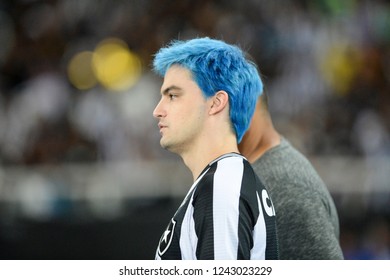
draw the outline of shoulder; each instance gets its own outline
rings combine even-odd
[[[286,139],[278,146],[271,150],[255,162],[253,165],[254,170],[267,187],[276,204],[288,205],[291,210],[294,207],[305,209],[311,209],[310,206],[315,207],[319,205],[323,205],[327,211],[333,206],[333,201],[325,183],[316,171],[314,167],[306,157],[292,146]]]
[[[227,154],[220,157],[210,163],[210,167],[206,175],[214,175],[212,176],[218,175],[228,177],[243,176],[247,171],[251,171],[252,175],[254,172],[249,162],[241,154],[231,153],[232,154]]]
[[[242,186],[253,185],[259,184],[257,176],[251,165],[246,159],[246,158],[239,154],[228,154],[217,159],[210,163],[209,168],[203,177],[199,182],[197,188],[197,194],[207,188],[209,193],[211,187],[215,191],[222,190],[225,196],[229,194],[236,195],[240,193]]]
[[[290,144],[287,140],[283,139],[280,145],[277,146],[268,151],[254,163],[252,165],[257,175],[266,181],[270,184],[274,183],[283,184],[283,183],[290,184],[294,183],[297,187],[302,186],[309,190],[314,186],[324,191],[325,184],[307,157]]]

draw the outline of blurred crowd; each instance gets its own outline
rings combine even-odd
[[[370,172],[364,184],[371,189],[389,190],[390,159],[390,1],[347,0],[343,1],[321,0],[272,1],[260,0],[231,1],[227,0],[141,0],[2,0],[0,4],[0,39],[2,43],[0,50],[0,162],[3,167],[16,166],[54,165],[68,163],[85,163],[160,160],[171,156],[160,149],[158,130],[151,113],[158,100],[161,80],[150,71],[150,64],[155,51],[173,39],[186,39],[201,36],[215,37],[239,45],[247,51],[259,66],[270,102],[270,108],[276,127],[308,156],[343,156],[364,158]],[[113,91],[98,84],[86,89],[79,89],[69,80],[68,66],[72,57],[82,51],[93,51],[99,42],[108,38],[117,38],[125,42],[130,50],[138,55],[142,64],[142,75],[134,85],[120,91]],[[385,199],[384,205],[389,202],[389,194]]]
[[[160,81],[150,73],[150,62],[155,51],[173,39],[183,39],[199,36],[211,36],[237,44],[246,49],[258,64],[268,93],[275,122],[284,133],[296,140],[307,154],[389,155],[390,100],[390,4],[386,1],[295,1],[190,1],[123,1],[61,0],[19,0],[0,2],[0,36],[3,45],[0,52],[0,159],[3,164],[36,164],[72,162],[151,159],[162,156],[156,147],[157,140],[156,129],[151,113],[157,101]],[[98,86],[85,90],[80,90],[72,86],[67,75],[67,66],[72,55],[81,50],[91,50],[102,40],[111,37],[121,38],[142,59],[143,75],[136,85],[117,94]]]

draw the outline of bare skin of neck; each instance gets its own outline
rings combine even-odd
[[[279,133],[275,129],[272,122],[271,118],[267,110],[263,106],[260,100],[259,100],[249,128],[239,145],[238,145],[240,153],[244,155],[248,160],[249,162],[253,163],[262,156],[265,152],[274,147],[280,144],[281,140]]]
[[[201,173],[204,168],[212,161],[224,154],[234,152],[239,153],[235,136],[235,134],[230,133],[222,134],[226,136],[220,138],[221,134],[216,133],[211,136],[213,137],[208,137],[207,145],[200,145],[188,152],[180,154],[185,164],[190,170],[193,176],[193,180],[195,181]]]

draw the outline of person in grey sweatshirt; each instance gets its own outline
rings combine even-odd
[[[337,210],[333,200],[325,184],[307,158],[289,143],[274,127],[268,108],[267,96],[264,92],[259,98],[250,126],[239,145],[240,152],[248,159],[268,190],[273,201],[276,214],[276,221],[279,243],[279,258],[287,260],[318,260],[345,259],[339,241],[339,222]]]

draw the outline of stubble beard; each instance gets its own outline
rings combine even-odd
[[[175,152],[173,151],[173,147],[173,146],[175,146],[170,143],[166,141],[165,142],[163,138],[161,138],[160,142],[160,146],[164,149],[171,152]]]
[[[180,143],[169,141],[164,141],[163,137],[160,141],[160,144],[162,148],[173,153],[181,155],[180,154],[183,149],[181,144],[180,146]]]

